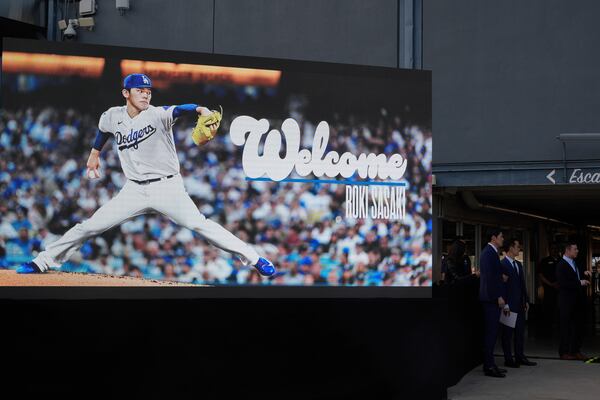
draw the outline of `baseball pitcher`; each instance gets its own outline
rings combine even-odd
[[[149,77],[143,74],[130,74],[124,80],[122,93],[127,105],[109,109],[100,116],[99,131],[87,162],[87,174],[90,179],[99,178],[99,157],[103,146],[111,135],[115,138],[119,157],[127,182],[116,196],[99,209],[88,219],[75,225],[58,240],[51,244],[32,261],[21,265],[17,269],[18,273],[41,273],[58,267],[83,245],[86,240],[139,215],[154,211],[164,215],[176,223],[197,232],[214,245],[239,257],[244,265],[253,265],[262,276],[273,276],[276,267],[268,260],[259,256],[255,250],[220,225],[201,214],[185,189],[181,175],[172,129],[177,117],[187,113],[200,114],[198,124],[192,135],[196,144],[201,144],[213,138],[220,124],[221,113],[193,104],[159,107],[150,105],[152,94],[152,83]]]

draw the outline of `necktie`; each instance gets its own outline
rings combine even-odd
[[[513,265],[517,274],[518,276],[519,274],[519,269],[517,265],[516,260],[513,260]]]

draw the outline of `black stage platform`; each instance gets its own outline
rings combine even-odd
[[[21,393],[50,392],[137,394],[168,396],[175,394],[206,398],[299,398],[348,398],[352,397],[441,399],[445,397],[446,387],[456,384],[463,375],[479,362],[478,304],[472,302],[472,294],[465,287],[458,290],[434,288],[433,298],[298,299],[248,298],[225,299],[205,298],[188,299],[0,300],[2,312],[2,388],[15,388]]]

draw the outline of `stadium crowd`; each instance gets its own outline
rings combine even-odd
[[[369,219],[354,220],[344,217],[345,185],[293,183],[247,182],[241,166],[241,148],[232,144],[226,133],[200,149],[193,144],[190,135],[194,120],[183,118],[175,124],[174,133],[186,189],[202,213],[220,223],[274,262],[280,273],[273,279],[262,278],[253,268],[245,267],[234,257],[212,246],[196,233],[176,225],[160,215],[153,214],[137,217],[86,242],[60,270],[75,272],[90,272],[207,284],[369,285],[430,286],[432,281],[431,192],[427,181],[431,175],[431,132],[413,125],[405,125],[399,117],[388,117],[383,111],[376,122],[361,123],[354,118],[337,116],[329,122],[331,129],[329,148],[341,152],[401,153],[408,161],[406,218],[401,221]],[[115,196],[124,183],[116,149],[112,148],[113,140],[106,145],[102,155],[101,180],[84,179],[85,165],[97,127],[97,117],[70,109],[26,109],[0,111],[0,267],[10,268],[31,259],[36,253]],[[302,148],[310,148],[316,125],[290,109],[290,115],[300,121],[303,133]],[[227,133],[230,120],[224,119],[220,130]],[[279,126],[282,121],[271,121],[271,127]]]

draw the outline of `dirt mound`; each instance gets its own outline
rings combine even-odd
[[[53,271],[41,274],[18,274],[13,270],[0,270],[0,286],[130,286],[134,287],[143,286],[201,286],[199,285],[186,284],[177,282],[153,280],[130,277],[96,274],[73,273]]]

